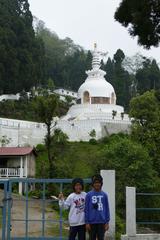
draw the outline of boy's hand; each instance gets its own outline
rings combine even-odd
[[[64,196],[63,193],[60,193],[58,197],[60,201],[61,200],[64,200]]]
[[[109,229],[109,224],[105,224],[104,228],[105,226],[105,231],[108,231]]]
[[[90,224],[86,224],[86,231],[88,231],[88,233],[91,229],[91,228]]]

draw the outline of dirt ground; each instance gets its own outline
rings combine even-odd
[[[23,237],[25,236],[26,226],[25,217],[26,219],[26,202],[24,197],[20,197],[14,194],[13,195],[13,205],[11,211],[11,236],[14,237]],[[36,199],[29,199],[28,204],[28,219],[33,221],[29,222],[28,223],[28,237],[41,237],[42,235],[42,222],[40,221],[42,218],[42,204],[43,204],[42,200]],[[47,222],[46,220],[45,225],[45,236],[48,237],[54,237],[59,236],[59,223]],[[58,220],[58,214],[52,209],[51,204],[52,203],[48,202],[46,203],[45,204],[45,219],[48,220]],[[3,193],[4,192],[0,191],[0,201],[2,201],[3,197]],[[68,227],[64,226],[63,231],[66,236],[67,232],[67,228]],[[1,228],[0,230],[0,237],[1,235]],[[23,221],[18,221],[18,219],[20,220],[21,219]]]

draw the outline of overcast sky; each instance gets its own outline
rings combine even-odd
[[[137,45],[137,41],[136,38],[131,38],[126,29],[119,24],[120,23],[114,21],[114,13],[119,4],[122,0],[29,0],[31,10],[33,15],[37,17],[45,22],[47,27],[56,32],[59,36],[61,38],[69,37],[74,40],[75,43],[80,45],[87,49],[93,49],[93,43],[97,42],[99,49],[104,51],[108,51],[109,55],[111,56],[115,53],[118,48],[122,49],[126,55],[131,56],[135,54],[136,52],[140,52],[146,56],[156,58],[159,63],[160,61],[160,48],[153,48],[150,50],[145,50]]]

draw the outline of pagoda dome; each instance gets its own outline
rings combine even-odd
[[[104,77],[106,74],[106,72],[100,69],[101,64],[100,63],[101,61],[100,56],[100,52],[98,52],[96,46],[93,53],[92,68],[93,69],[86,72],[86,73],[88,76],[84,83],[81,85],[78,91],[78,102],[82,104],[87,104],[85,103],[92,104],[116,104],[116,96],[115,91],[113,87]]]

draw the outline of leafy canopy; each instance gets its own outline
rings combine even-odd
[[[127,27],[130,35],[135,37],[136,35],[138,38],[138,43],[146,48],[150,48],[152,46],[159,47],[160,37],[160,0],[137,0],[139,1],[133,0],[122,0],[119,7],[118,8],[115,13],[115,19],[121,23],[124,27]]]

